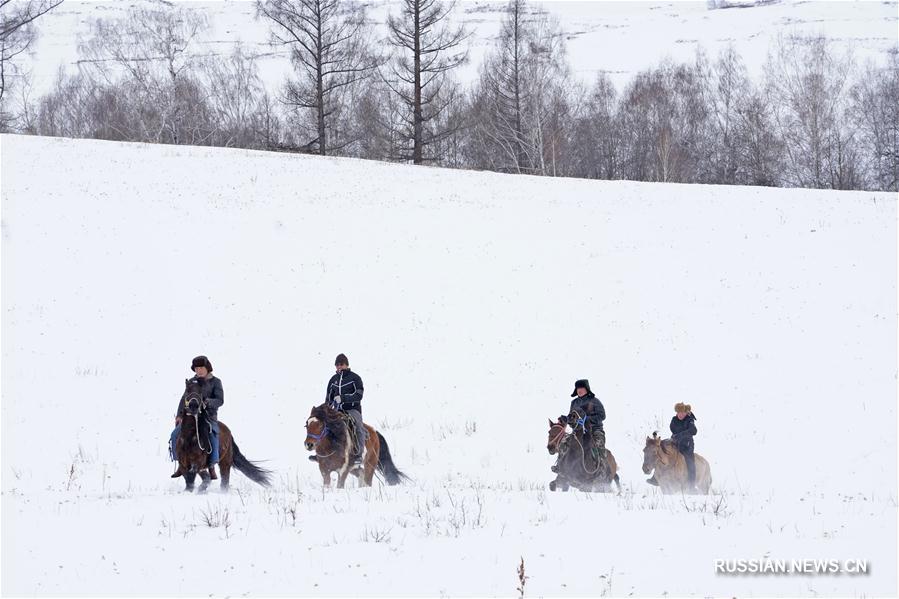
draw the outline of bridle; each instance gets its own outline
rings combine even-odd
[[[668,452],[665,450],[662,442],[658,442],[653,453],[657,460],[657,462],[666,467],[670,465],[670,463],[667,458]]]
[[[189,391],[185,393],[184,400],[184,405],[186,412],[192,401],[197,401],[199,408],[196,413],[192,415],[195,421],[195,430],[197,442],[200,449],[206,453],[211,453],[211,446],[208,448],[204,448],[199,433],[199,415],[206,409],[206,403],[199,391]],[[189,411],[187,415],[191,415]]]
[[[559,432],[548,441],[548,447],[554,447],[558,452],[560,443],[565,434],[566,426],[568,426],[558,422],[551,426],[549,433],[552,434],[552,429],[559,426]]]
[[[317,434],[309,431],[308,421],[305,425],[307,436],[315,441],[314,445],[317,457],[329,457],[336,453],[336,449],[327,454],[320,454],[318,451],[318,442],[327,437],[331,431],[325,422],[321,431],[321,432]]]

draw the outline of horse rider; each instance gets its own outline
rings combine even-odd
[[[687,485],[688,489],[694,487],[696,478],[694,447],[694,436],[698,433],[695,423],[696,418],[690,405],[678,402],[674,407],[676,413],[670,422],[671,438],[675,443],[677,448],[685,458],[688,474],[688,480]]]
[[[692,411],[691,405],[679,402],[674,405],[675,415],[670,422],[671,439],[680,453],[684,456],[688,474],[687,488],[692,489],[695,485],[696,474],[695,470],[694,437],[698,433],[695,423],[696,418]],[[647,479],[648,483],[658,486],[654,473],[651,478]]]
[[[607,471],[605,444],[605,436],[603,425],[606,415],[603,405],[591,390],[588,379],[580,379],[575,382],[575,387],[570,396],[574,398],[571,402],[568,417],[560,417],[561,421],[569,423],[575,428],[577,424],[582,424],[587,438],[592,441],[592,454],[597,463],[597,472],[602,472],[604,476]],[[575,414],[580,420],[574,423],[569,420]],[[552,468],[555,473],[557,465]]]
[[[217,418],[217,410],[224,404],[224,394],[221,380],[212,374],[213,368],[209,359],[205,355],[195,357],[192,361],[191,366],[194,376],[189,382],[201,384],[201,394],[206,403],[204,413],[210,425],[211,432],[210,437],[211,451],[208,458],[208,467],[211,479],[217,479],[214,468],[220,458],[219,425]],[[179,401],[175,419],[175,428],[170,437],[170,454],[173,460],[177,460],[175,453],[176,441],[181,429],[181,424],[184,413],[184,402],[186,392]]]
[[[325,403],[331,407],[347,414],[353,419],[355,426],[356,453],[353,458],[353,465],[361,463],[367,437],[367,432],[363,424],[361,409],[361,402],[364,390],[361,377],[350,369],[347,356],[341,352],[335,359],[335,366],[336,372],[330,379],[327,385]]]

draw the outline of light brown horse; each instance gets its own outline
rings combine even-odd
[[[352,468],[352,457],[355,445],[348,424],[349,416],[324,404],[313,407],[305,425],[307,433],[304,443],[307,450],[316,452],[309,459],[318,463],[324,486],[329,488],[331,481],[331,472],[337,472],[337,488],[344,488],[347,476],[352,474],[358,477],[362,485],[371,486],[376,468],[382,474],[389,485],[395,485],[409,478],[395,467],[385,438],[370,425],[364,425],[368,434],[363,455],[361,467]]]
[[[548,484],[551,491],[561,490],[566,491],[572,486],[583,491],[611,491],[611,482],[615,481],[619,494],[621,491],[620,479],[617,471],[617,463],[611,451],[606,448],[606,459],[609,469],[609,477],[604,477],[591,453],[585,450],[585,443],[580,440],[577,432],[567,433],[567,423],[560,420],[554,423],[550,418],[548,420],[550,427],[548,435],[547,449],[551,456],[561,452],[558,464],[557,478]],[[587,441],[586,446],[590,447],[591,441]]]
[[[688,476],[687,465],[684,457],[671,440],[664,440],[654,432],[652,437],[647,437],[644,450],[643,472],[648,475],[654,470],[654,476],[663,494],[708,494],[712,480],[709,463],[702,457],[694,452],[696,477],[695,488],[687,488]]]

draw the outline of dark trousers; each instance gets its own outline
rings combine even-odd
[[[691,486],[695,485],[696,475],[695,464],[694,445],[691,438],[690,442],[680,443],[677,445],[678,449],[681,453],[684,456],[688,472],[688,485]]]
[[[360,411],[351,409],[346,412],[348,414],[352,417],[355,425],[356,447],[357,455],[361,456],[364,452],[365,445],[367,438],[367,431],[364,427],[362,416]]]

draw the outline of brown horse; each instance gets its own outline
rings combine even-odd
[[[193,491],[195,479],[198,473],[203,480],[197,492],[205,493],[210,481],[210,474],[207,465],[208,455],[211,451],[211,445],[208,437],[210,425],[203,412],[205,408],[205,400],[201,393],[201,384],[187,380],[184,398],[184,413],[182,418],[180,434],[177,438],[175,448],[178,459],[178,469],[170,477],[175,478],[183,475],[186,482],[186,491]],[[260,485],[270,486],[270,471],[261,468],[246,458],[240,451],[233,439],[230,429],[223,423],[219,422],[221,490],[229,489],[230,471],[232,466]]]
[[[619,494],[621,491],[620,479],[617,471],[617,463],[611,451],[606,448],[606,461],[609,467],[609,477],[604,476],[592,455],[585,447],[590,447],[591,440],[584,442],[579,436],[579,432],[566,433],[567,423],[560,419],[556,422],[549,419],[549,427],[547,449],[551,456],[560,453],[556,479],[550,482],[549,487],[551,491],[561,490],[566,491],[572,486],[583,491],[600,491],[605,492],[611,490],[611,482],[615,481]]]
[[[708,462],[700,455],[694,453],[696,475],[695,488],[687,488],[688,476],[687,465],[684,457],[677,448],[674,442],[659,437],[655,431],[652,437],[647,436],[644,450],[643,473],[648,474],[655,470],[654,476],[663,494],[708,494],[712,479]]]
[[[395,485],[409,478],[397,469],[392,460],[386,439],[369,424],[364,425],[368,434],[363,455],[362,465],[355,468],[351,467],[355,443],[350,430],[349,422],[351,418],[345,414],[323,404],[313,407],[306,423],[307,436],[304,443],[307,450],[316,452],[309,459],[318,463],[325,487],[330,487],[332,471],[338,473],[337,488],[344,488],[347,475],[352,474],[358,477],[362,485],[371,486],[376,468],[382,474],[389,485]]]

